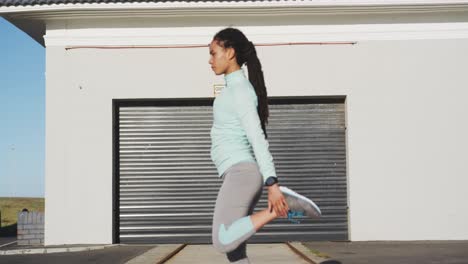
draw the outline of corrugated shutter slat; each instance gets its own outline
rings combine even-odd
[[[208,105],[204,106],[119,106],[119,141],[118,155],[119,163],[119,238],[121,243],[210,243],[212,216],[217,193],[222,183],[210,158],[210,139],[209,135],[212,123],[212,107]],[[250,240],[250,242],[274,242],[290,240],[301,241],[326,240],[348,240],[345,131],[344,103],[299,103],[297,104],[270,104],[270,117],[267,129],[270,148],[281,184],[313,199],[322,209],[323,217],[318,220],[303,219],[300,224],[293,224],[284,219],[278,219],[267,225]],[[256,210],[267,207],[267,192],[265,188],[262,197],[257,205]]]

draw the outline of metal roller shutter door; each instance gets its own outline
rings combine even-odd
[[[210,243],[212,216],[217,193],[221,185],[221,181],[210,158],[210,131],[212,123],[212,100],[191,104],[189,100],[182,105],[172,102],[117,102],[115,135],[118,139],[115,156],[117,165],[115,176],[116,184],[116,222],[118,241],[124,243]],[[302,220],[300,224],[294,224],[284,219],[277,219],[260,230],[249,242],[309,241],[324,240],[348,240],[345,132],[344,107],[343,99],[319,102],[308,100],[277,100],[270,100],[270,117],[267,129],[271,151],[281,183],[313,199],[322,208],[323,218],[319,220]],[[257,205],[256,210],[267,207],[267,191],[265,187],[261,200]]]

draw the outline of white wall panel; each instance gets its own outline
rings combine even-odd
[[[355,45],[330,46],[326,45],[258,47],[258,53],[262,62],[269,96],[296,96],[345,95],[347,110],[348,178],[350,214],[350,240],[435,240],[468,239],[468,206],[461,202],[467,200],[468,173],[466,149],[468,148],[467,98],[468,39],[446,39],[398,40],[361,40]],[[212,97],[214,84],[223,83],[222,77],[215,77],[208,66],[208,48],[176,49],[78,49],[65,51],[63,46],[51,46],[47,48],[46,165],[46,244],[79,243],[112,243],[112,98],[165,98]],[[278,28],[278,34],[284,33],[288,28]]]

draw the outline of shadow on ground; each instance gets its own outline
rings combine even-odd
[[[12,236],[16,236],[17,234],[17,223],[14,224],[6,226],[0,228],[0,237]]]

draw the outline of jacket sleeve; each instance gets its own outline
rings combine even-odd
[[[257,99],[254,94],[251,94],[250,87],[245,87],[240,82],[239,86],[233,87],[234,100],[236,113],[252,147],[263,178],[264,183],[269,176],[277,177],[275,170],[273,158],[269,150],[269,144],[261,127],[261,122],[257,110]]]

